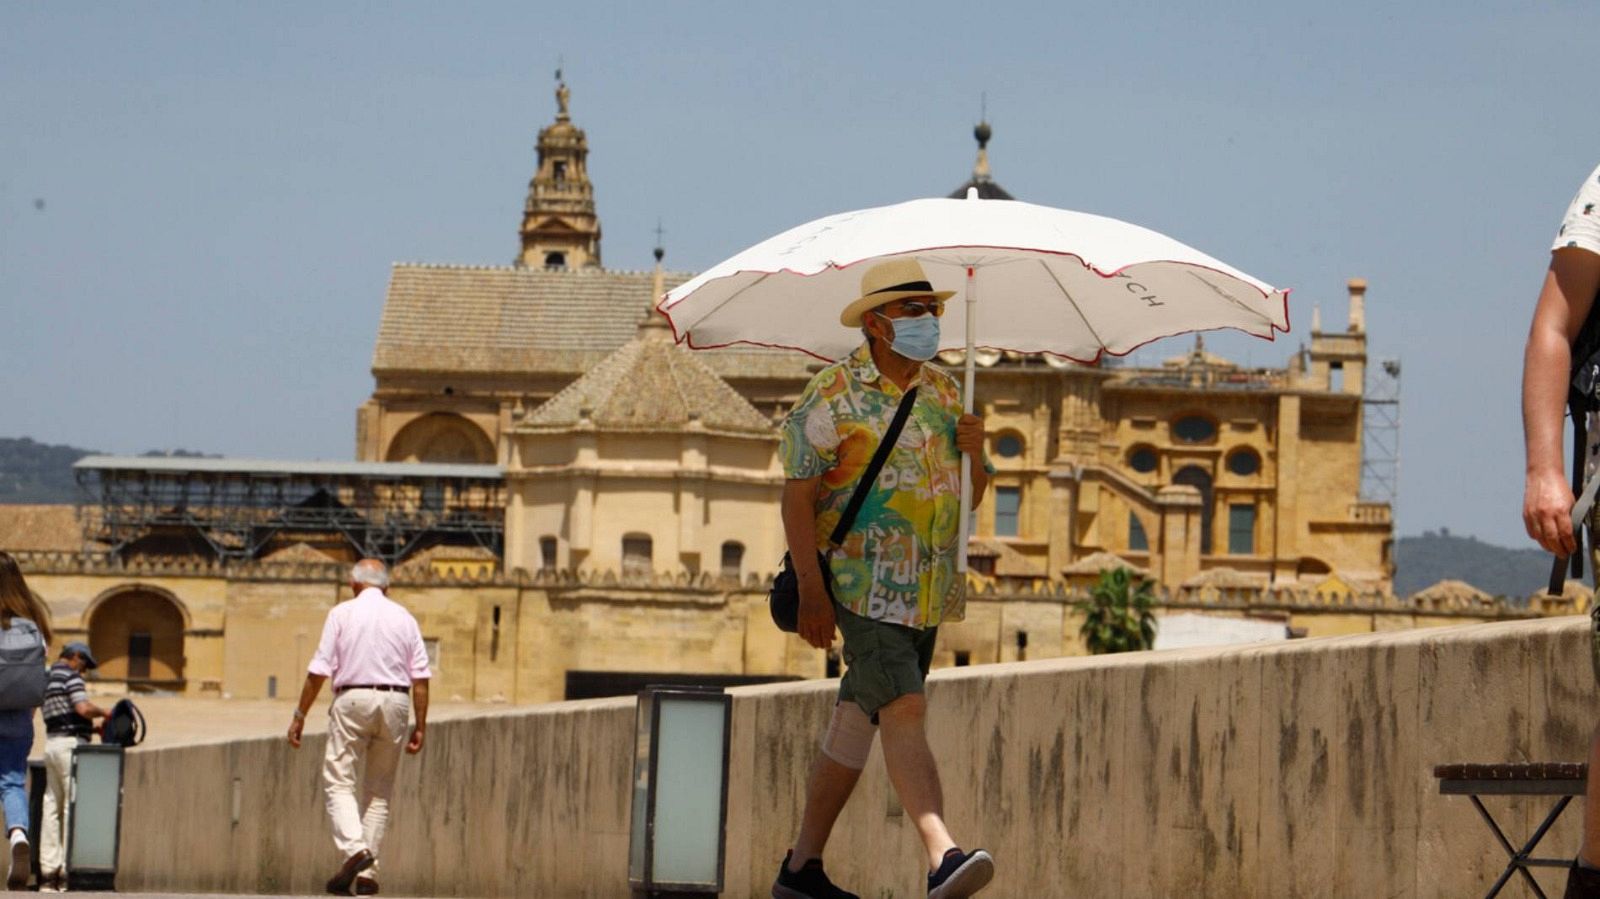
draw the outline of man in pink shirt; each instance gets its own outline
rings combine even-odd
[[[377,854],[387,822],[389,801],[402,745],[407,753],[419,753],[424,743],[430,673],[424,641],[414,616],[385,595],[390,575],[381,561],[364,558],[351,569],[351,588],[356,597],[330,610],[317,651],[309,665],[307,678],[287,736],[291,746],[299,749],[305,717],[327,679],[332,678],[335,697],[331,709],[323,772],[327,808],[336,845],[345,861],[326,887],[331,894],[377,894]],[[363,802],[358,806],[355,796],[356,766],[364,758]],[[407,739],[407,724],[413,706],[416,714]]]

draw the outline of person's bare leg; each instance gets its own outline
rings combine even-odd
[[[948,849],[957,848],[943,821],[942,792],[936,764],[927,741],[924,724],[926,711],[925,698],[920,694],[908,694],[894,700],[879,710],[880,731],[886,768],[906,813],[910,815],[924,843],[931,871],[937,871]]]
[[[1600,867],[1600,727],[1597,727],[1592,737],[1588,755],[1589,772],[1585,792],[1584,819],[1584,831],[1580,859],[1583,864],[1590,867]]]
[[[821,857],[837,818],[846,804],[861,775],[860,771],[846,767],[823,753],[818,752],[810,772],[807,789],[807,797],[800,828],[789,864],[790,871],[797,871],[808,860]]]

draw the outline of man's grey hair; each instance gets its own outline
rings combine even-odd
[[[390,584],[390,577],[388,569],[380,560],[368,558],[358,561],[351,569],[351,581],[356,584],[385,590]]]

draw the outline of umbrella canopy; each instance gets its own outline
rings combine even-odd
[[[659,305],[681,340],[698,349],[741,343],[797,349],[828,360],[842,357],[861,342],[860,332],[839,324],[839,312],[858,296],[862,265],[904,255],[921,262],[936,290],[963,291],[970,273],[982,298],[975,305],[971,335],[962,315],[944,317],[940,349],[978,347],[1053,354],[1087,362],[1107,352],[1121,356],[1152,340],[1192,331],[1230,328],[1268,339],[1288,328],[1287,291],[1280,291],[1170,237],[1115,219],[1014,201],[925,199],[820,218],[757,244],[669,292]]]

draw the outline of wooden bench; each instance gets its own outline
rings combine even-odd
[[[1533,893],[1542,899],[1547,897],[1528,869],[1534,867],[1570,867],[1573,858],[1536,858],[1531,854],[1574,797],[1584,794],[1588,765],[1580,763],[1508,763],[1504,764],[1450,764],[1435,766],[1434,771],[1442,795],[1467,795],[1509,857],[1506,867],[1487,893],[1487,897],[1495,897],[1515,873],[1521,873]],[[1515,849],[1479,798],[1488,795],[1505,796],[1557,796],[1554,805],[1534,833],[1520,849]]]

